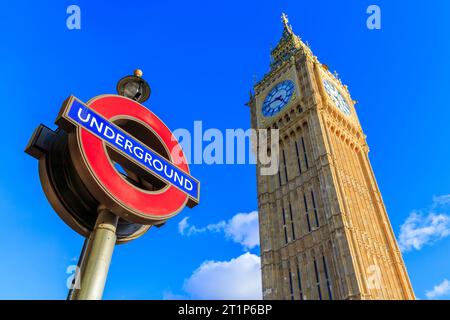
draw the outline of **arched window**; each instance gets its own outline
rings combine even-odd
[[[319,226],[319,221],[318,214],[316,204],[314,193],[314,192],[311,188],[311,196],[313,208],[315,218],[315,222],[317,229],[320,225]]]
[[[284,238],[284,243],[287,244],[288,242],[287,228],[286,221],[286,217],[284,207],[282,207],[282,215]]]
[[[306,196],[303,192],[304,207],[305,207],[306,218],[307,222],[308,232],[311,232],[311,227],[309,215],[308,206]]]
[[[318,269],[316,258],[314,256],[313,265],[314,263],[314,267],[316,282],[316,286],[318,294],[319,300],[322,300],[322,295],[320,285],[320,279]]]
[[[326,280],[326,284],[329,297],[330,300],[333,300],[331,285],[331,283],[329,275],[328,266],[327,264],[325,255],[322,255],[322,257],[324,268],[325,276]]]
[[[303,296],[303,292],[301,278],[301,274],[299,264],[297,264],[296,267],[298,282],[298,287],[300,296],[300,300],[304,300]]]

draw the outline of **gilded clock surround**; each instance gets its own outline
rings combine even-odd
[[[342,83],[337,74],[330,73],[327,66],[320,63],[309,47],[294,32],[283,13],[283,33],[280,41],[271,53],[271,70],[255,85],[249,103],[252,128],[276,128],[280,130],[280,165],[278,173],[272,176],[257,175],[258,199],[263,299],[414,299],[414,293],[391,227],[385,207],[371,167],[368,155],[369,149],[355,109],[355,101],[351,99],[347,86]],[[277,114],[270,118],[262,118],[260,110],[265,97],[274,85],[286,79],[294,80],[297,96]],[[331,81],[344,97],[350,109],[350,115],[346,115],[330,99],[323,85],[323,78]]]

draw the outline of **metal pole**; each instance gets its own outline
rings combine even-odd
[[[95,227],[89,239],[89,243],[85,251],[80,272],[81,280],[81,284],[79,289],[73,296],[73,300],[101,300],[111,260],[112,255],[116,241],[116,229],[118,221],[118,217],[109,211],[106,207],[100,206],[98,210],[98,215]]]
[[[81,271],[83,263],[83,262],[87,248],[88,247],[89,237],[85,239],[83,245],[77,265],[78,270],[76,270],[75,276],[73,279],[71,288],[69,288],[69,291],[66,300],[73,300],[78,290],[77,285],[79,281]]]

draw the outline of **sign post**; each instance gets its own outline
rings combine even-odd
[[[102,298],[103,293],[110,264],[116,241],[116,232],[118,217],[112,213],[107,208],[101,207],[99,211],[95,228],[91,235],[82,259],[82,264],[80,272],[80,288],[75,290],[72,300],[98,300]]]
[[[44,191],[53,208],[70,227],[86,238],[78,265],[79,269],[74,280],[75,287],[69,292],[68,299],[79,300],[98,300],[102,297],[115,244],[127,242],[143,235],[152,226],[160,226],[187,206],[191,208],[199,204],[200,184],[190,173],[186,158],[177,140],[163,122],[149,110],[139,103],[148,99],[151,89],[142,77],[142,71],[136,70],[135,75],[122,78],[117,85],[118,95],[101,95],[85,103],[72,96],[65,101],[55,122],[59,127],[55,132],[41,124],[35,131],[25,151],[39,160],[39,172]]]

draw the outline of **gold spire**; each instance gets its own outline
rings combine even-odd
[[[283,31],[280,39],[274,48],[271,47],[270,54],[271,54],[270,65],[270,71],[266,74],[262,80],[255,84],[255,88],[260,84],[265,82],[265,80],[270,78],[273,73],[274,72],[287,63],[290,63],[294,57],[298,54],[302,54],[310,58],[314,59],[315,57],[312,52],[308,45],[302,42],[301,38],[294,33],[291,25],[290,25],[288,17],[286,13],[281,13],[281,21],[283,25]]]
[[[275,48],[271,51],[272,61],[271,65],[272,69],[277,67],[282,64],[282,62],[287,60],[298,51],[301,47],[301,41],[299,37],[293,33],[292,27],[289,23],[288,16],[284,13],[282,13],[281,18],[283,25],[283,31],[282,36],[279,42]]]
[[[292,28],[290,24],[289,25],[289,20],[287,15],[283,12],[281,18],[283,23],[284,29],[291,33],[292,33]]]
[[[288,26],[289,22],[288,17],[283,11],[282,16],[282,21],[284,25],[284,26]]]

